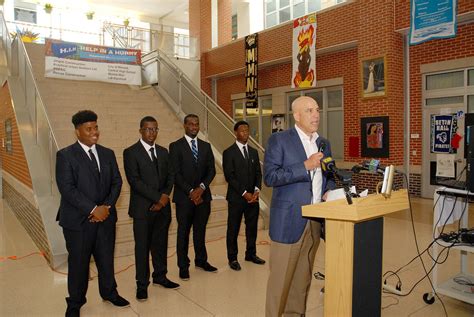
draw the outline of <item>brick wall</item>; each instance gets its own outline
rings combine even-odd
[[[218,26],[219,24],[218,33],[218,45],[224,44],[232,40],[232,0],[218,0]]]
[[[6,147],[2,147],[0,150],[0,155],[2,163],[2,169],[6,171],[28,187],[32,189],[32,182],[27,163],[24,153],[18,130],[16,118],[12,106],[12,102],[7,82],[1,89],[0,87],[0,138],[6,142],[5,129],[5,120],[10,119],[12,127],[12,153],[6,153]]]

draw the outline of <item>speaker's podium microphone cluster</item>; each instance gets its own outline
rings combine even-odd
[[[381,165],[379,160],[372,159],[365,161],[358,165],[355,165],[352,169],[353,173],[358,173],[362,170],[365,170],[374,173],[380,174],[384,176],[383,180],[377,184],[376,189],[377,194],[382,194],[386,198],[390,198],[393,184],[394,175],[396,171],[393,165],[390,165],[385,167]]]
[[[342,183],[348,204],[352,204],[352,194],[350,190],[352,179],[352,172],[341,170],[337,168],[334,160],[331,156],[321,158],[321,169],[325,172],[332,172],[339,180]]]

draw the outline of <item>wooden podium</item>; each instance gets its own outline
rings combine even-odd
[[[354,198],[352,206],[344,199],[312,205],[303,206],[302,212],[303,216],[313,218],[324,218],[326,227],[325,234],[326,251],[325,258],[325,277],[324,316],[381,316],[382,275],[383,223],[383,216],[395,212],[408,209],[409,205],[407,189],[392,192],[391,198],[386,198],[379,194],[374,194],[361,198]]]

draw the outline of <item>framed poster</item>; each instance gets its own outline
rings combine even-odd
[[[5,135],[6,141],[5,143],[6,153],[12,154],[12,126],[11,119],[7,119],[5,122]]]
[[[389,158],[389,119],[388,115],[383,117],[371,117],[361,118],[361,156],[364,157]]]
[[[382,97],[386,96],[386,68],[385,55],[380,57],[371,58],[362,60],[361,70],[362,76],[362,97],[365,98],[378,97]]]
[[[285,115],[283,114],[275,114],[273,115],[272,116],[272,133],[281,132],[279,131],[284,131],[285,123]]]

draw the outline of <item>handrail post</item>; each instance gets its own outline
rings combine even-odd
[[[178,107],[180,111],[181,113],[183,108],[182,105],[182,76],[181,72],[178,72]]]

